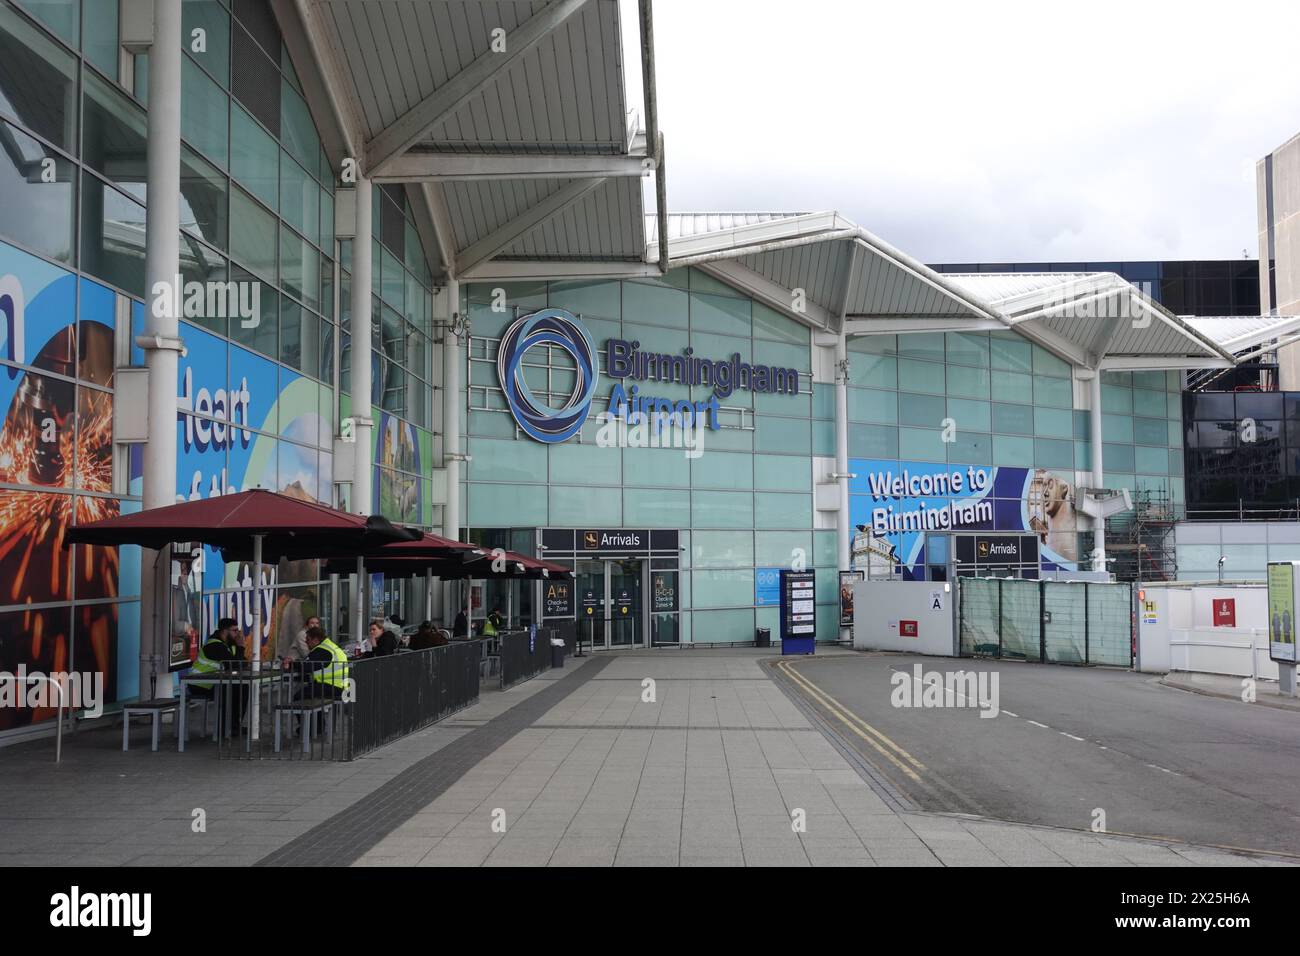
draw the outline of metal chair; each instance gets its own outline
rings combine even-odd
[[[129,748],[130,717],[146,715],[151,718],[152,732],[152,750],[156,752],[159,747],[159,741],[162,713],[176,711],[179,706],[179,700],[175,698],[159,698],[126,705],[122,710],[123,720],[123,728],[122,749],[125,753]]]

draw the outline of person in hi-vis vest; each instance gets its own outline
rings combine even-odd
[[[297,695],[299,699],[341,698],[350,676],[350,667],[346,653],[324,633],[320,627],[310,627],[305,634],[309,652],[305,660],[293,666],[301,669],[303,683]]]

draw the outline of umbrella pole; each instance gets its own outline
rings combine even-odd
[[[252,668],[254,675],[249,714],[251,740],[260,740],[259,723],[260,689],[256,681],[257,672],[260,671],[262,634],[261,581],[263,550],[263,535],[253,535],[253,585],[254,589],[253,600],[253,651]]]
[[[357,556],[355,596],[355,630],[354,639],[359,650],[364,637],[365,625],[365,607],[364,562],[362,555]]]
[[[432,568],[426,568],[426,596],[425,607],[426,609],[424,617],[425,620],[432,621],[434,617],[433,600],[434,590]]]

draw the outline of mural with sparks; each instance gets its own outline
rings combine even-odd
[[[119,596],[119,556],[116,549],[62,546],[71,525],[119,514],[119,502],[112,495],[113,378],[114,293],[6,245],[0,244],[0,459],[0,482],[12,486],[0,490],[0,607],[91,600],[111,600]],[[91,606],[0,611],[0,669],[101,671],[109,700],[116,699],[118,606]],[[49,718],[51,713],[23,708],[0,712],[0,729]]]

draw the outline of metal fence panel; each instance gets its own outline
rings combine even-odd
[[[1041,661],[1040,638],[1040,599],[1038,582],[1033,580],[1009,579],[1000,579],[1001,591],[1001,608],[1000,629],[1002,637],[1002,657]]]
[[[501,669],[500,676],[500,685],[503,689],[540,674],[551,667],[551,638],[557,634],[553,627],[537,627],[535,640],[531,638],[528,630],[503,631],[499,636]]]
[[[1001,648],[999,629],[999,595],[1000,581],[986,578],[960,577],[958,583],[960,653],[965,656],[999,656]]]
[[[1128,584],[1117,584],[1088,585],[1089,643],[1091,663],[1128,667],[1132,665],[1132,586]]]
[[[1043,582],[1044,638],[1044,653],[1047,662],[1077,664],[1087,663],[1087,629],[1086,584],[1079,582],[1060,582],[1049,581]]]

